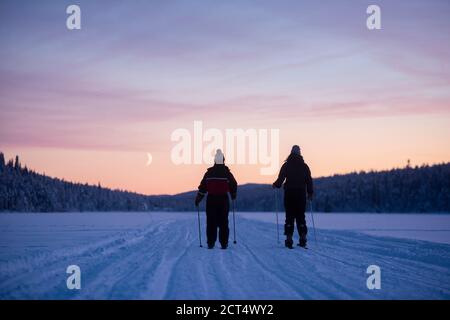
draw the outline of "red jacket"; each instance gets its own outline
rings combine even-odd
[[[234,177],[228,167],[224,165],[215,164],[213,167],[208,168],[198,188],[199,194],[204,195],[207,193],[210,195],[225,195],[228,193],[230,193],[233,200],[236,196],[237,190],[237,183]]]

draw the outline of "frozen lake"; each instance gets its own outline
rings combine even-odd
[[[450,214],[381,214],[329,213],[314,213],[315,224],[317,228],[333,230],[347,230],[361,232],[374,235],[423,240],[450,244]],[[275,213],[239,213],[244,217],[254,219],[261,221],[276,222],[276,218]],[[311,214],[307,212],[307,224],[312,227]],[[284,213],[279,214],[280,223],[284,223]]]
[[[272,299],[450,299],[450,215],[332,214],[315,214],[318,244],[314,240],[309,213],[308,222],[310,229],[309,250],[298,248],[289,250],[276,241],[275,213],[237,213],[237,244],[227,250],[198,248],[197,213],[117,213],[104,213],[0,214],[0,299]],[[366,286],[366,268],[371,264],[379,265],[382,273],[382,290],[369,290]],[[82,290],[68,290],[66,284],[66,267],[73,264],[78,265],[82,273]],[[205,218],[202,212],[202,234],[205,242]],[[280,214],[280,235],[282,239],[283,214]]]

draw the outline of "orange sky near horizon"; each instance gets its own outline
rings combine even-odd
[[[280,164],[289,153],[291,145],[297,143],[301,145],[305,160],[311,168],[314,177],[326,176],[364,170],[382,170],[405,166],[409,158],[414,165],[450,162],[450,149],[448,143],[450,136],[450,119],[440,117],[408,116],[403,121],[393,118],[338,120],[326,120],[302,125],[301,134],[293,134],[297,129],[288,125],[280,131]],[[0,147],[8,159],[18,154],[23,164],[41,173],[75,182],[94,184],[100,183],[105,187],[128,190],[144,194],[173,194],[196,189],[208,164],[175,165],[171,162],[170,153],[171,149],[176,143],[171,141],[168,135],[166,144],[158,146],[153,152],[152,146],[142,151],[99,150],[23,147]],[[275,175],[260,175],[261,165],[234,165],[229,166],[239,183],[272,183],[275,179]],[[152,152],[153,162],[147,167],[147,152]]]

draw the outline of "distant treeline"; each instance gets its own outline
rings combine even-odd
[[[141,195],[134,193],[118,190],[114,190],[86,184],[73,183],[39,174],[21,165],[18,157],[5,163],[4,155],[0,152],[0,211],[23,212],[56,212],[79,211],[144,211],[150,209],[150,200],[148,196]]]
[[[382,212],[391,213],[450,213],[450,163],[430,166],[424,165],[420,167],[409,167],[378,172],[361,172],[314,179],[314,189],[315,193],[313,205],[315,211],[324,212],[369,212],[378,213]],[[239,201],[238,205],[240,210],[247,211],[259,210],[264,211],[272,211],[274,207],[274,192],[270,185],[248,185],[243,187],[238,197]],[[279,193],[280,200],[278,205],[282,205],[282,192]]]
[[[324,212],[395,212],[402,213],[415,212],[419,213],[442,212],[450,213],[450,163],[429,166],[411,167],[409,165],[404,168],[378,172],[361,172],[314,179],[315,196],[314,201],[314,210]],[[0,152],[0,211],[15,212],[54,212],[77,211],[191,211],[195,210],[193,203],[196,192],[192,191],[171,196],[147,196],[120,190],[113,190],[93,185],[73,183],[40,174],[21,166],[19,157],[5,163],[4,155]],[[258,184],[247,184],[239,187],[236,205],[238,211],[275,211],[275,192],[270,185]],[[278,191],[278,206],[282,207],[282,191]]]

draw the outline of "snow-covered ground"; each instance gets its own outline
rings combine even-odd
[[[66,213],[62,214],[0,214],[0,298],[45,299],[432,299],[450,299],[450,215],[316,214],[317,244],[310,227],[309,251],[298,248],[290,251],[277,242],[275,215],[266,213],[237,213],[237,225],[238,243],[227,250],[198,248],[197,213]],[[81,268],[81,290],[68,290],[66,286],[66,267],[73,264]],[[381,269],[381,290],[369,290],[366,286],[368,265],[378,265]],[[282,214],[280,214],[280,237],[282,237]],[[206,226],[202,215],[202,228]]]
[[[320,214],[314,213],[314,219],[317,227],[324,229],[337,230],[349,230],[366,233],[372,235],[431,241],[450,244],[450,215],[446,214],[378,214],[332,213]],[[269,222],[276,222],[276,215],[273,213],[240,213],[243,217]],[[312,226],[311,214],[309,211],[306,216],[308,225]],[[284,223],[284,213],[279,213],[279,219],[280,223]]]

